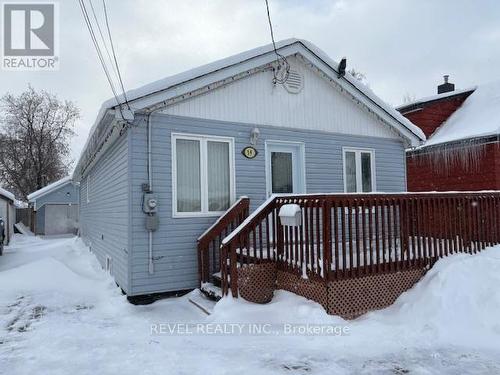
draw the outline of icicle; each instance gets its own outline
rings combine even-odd
[[[430,163],[433,169],[442,174],[448,175],[457,167],[462,168],[466,172],[477,171],[480,166],[480,162],[486,152],[486,143],[481,139],[468,139],[457,143],[440,145],[435,148],[424,153],[418,152],[411,153],[412,158],[417,160],[417,164],[424,166]]]

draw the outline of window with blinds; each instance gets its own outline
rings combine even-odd
[[[174,134],[173,139],[173,182],[174,215],[179,216],[204,215],[219,214],[228,209],[234,199],[233,146],[233,140],[229,138],[193,135]]]

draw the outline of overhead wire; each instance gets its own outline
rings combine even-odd
[[[290,66],[285,56],[281,55],[277,50],[275,41],[273,28],[270,13],[268,0],[265,0],[268,20],[270,31],[274,52],[276,55],[276,67],[273,71],[274,78],[273,81],[275,83],[283,84],[287,81],[289,76]]]
[[[118,109],[121,115],[122,119],[125,119],[122,108],[120,99],[111,74],[106,63],[101,47],[98,40],[88,11],[84,0],[78,0],[82,13],[85,22],[89,32],[92,41],[105,75],[117,104]],[[105,40],[99,25],[95,11],[91,0],[89,0],[90,5],[93,12],[97,27],[103,40],[104,47],[107,52],[112,64],[112,61],[106,46]],[[130,108],[128,102],[127,103],[128,108]]]
[[[88,0],[94,20],[100,35],[105,51],[110,63],[111,63],[113,70],[116,76],[118,76],[117,73],[115,66],[113,63],[113,60],[110,53],[103,33],[101,28],[100,23],[97,17],[97,14],[93,5],[93,1],[92,0]]]
[[[106,76],[108,82],[115,98],[118,104],[120,103],[116,90],[103,56],[92,25],[84,0],[78,0],[80,5],[81,10],[92,41],[102,67]]]
[[[128,109],[130,110],[130,106],[128,100],[124,86],[121,73],[116,55],[116,54],[112,37],[109,24],[109,19],[105,0],[102,0],[104,13],[108,35],[111,47],[113,57],[116,68],[117,73],[122,91],[124,99]]]

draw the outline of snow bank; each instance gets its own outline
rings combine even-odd
[[[419,283],[405,293],[391,306],[386,309],[372,312],[352,321],[345,321],[339,317],[328,315],[319,304],[285,291],[276,291],[273,301],[266,305],[258,305],[239,299],[225,298],[217,304],[209,320],[215,322],[260,323],[283,324],[292,323],[327,324],[348,325],[351,335],[342,338],[342,347],[363,347],[372,354],[402,349],[400,347],[420,345],[452,345],[466,347],[500,350],[500,245],[476,255],[457,254],[438,261]]]
[[[433,341],[448,343],[461,344],[465,346],[500,348],[500,245],[476,255],[457,254],[438,261],[419,283],[397,300],[395,304],[382,311],[369,314],[361,320],[368,323],[373,320],[378,320],[387,324],[397,324],[411,329],[413,336],[430,335]]]
[[[93,255],[86,256],[89,250],[80,239],[68,238],[70,239],[45,240],[32,236],[16,235],[12,246],[7,247],[4,256],[0,259],[0,295],[5,297],[10,295],[43,294],[49,293],[70,295],[79,298],[88,298],[106,293],[107,287],[113,281],[103,271]]]

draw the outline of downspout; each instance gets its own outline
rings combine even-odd
[[[147,164],[148,184],[147,189],[143,189],[143,194],[147,193],[151,195],[153,192],[153,180],[152,157],[152,132],[151,115],[156,111],[155,110],[148,112],[147,117]],[[146,229],[148,230],[148,271],[150,275],[154,274],[154,267],[153,244],[153,232],[156,228],[156,226],[154,230],[151,226],[146,225]],[[148,215],[147,220],[154,221],[158,219],[153,217],[156,215],[156,205],[154,210],[145,199],[143,199],[143,209],[144,213]]]
[[[147,134],[148,140],[147,145],[148,151],[147,149],[148,157],[148,180],[149,190],[152,191],[153,189],[152,163],[151,131],[151,112],[149,112],[147,120]],[[153,253],[153,231],[149,229],[148,234],[148,240],[149,264],[148,266],[149,274],[154,274]]]

